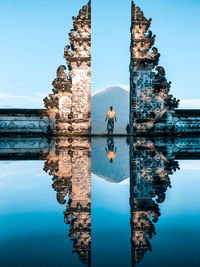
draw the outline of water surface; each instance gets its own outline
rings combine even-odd
[[[200,184],[199,173],[200,167],[198,139],[170,140],[151,140],[141,139],[137,140],[121,138],[100,138],[86,139],[74,138],[48,141],[48,146],[41,150],[41,145],[46,140],[41,140],[38,149],[34,142],[22,146],[21,139],[14,148],[12,140],[7,140],[6,147],[11,147],[5,152],[5,139],[4,146],[0,145],[0,253],[0,262],[1,266],[78,266],[189,266],[199,266],[200,258],[199,250],[200,230],[200,196],[199,192]]]

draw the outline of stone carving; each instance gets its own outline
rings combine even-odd
[[[63,64],[57,70],[57,77],[53,82],[53,94],[49,94],[49,98],[44,99],[45,106],[48,110],[49,117],[54,122],[54,135],[74,135],[72,134],[85,135],[90,134],[91,130],[91,0],[88,4],[81,9],[77,17],[73,17],[73,24],[74,28],[69,32],[70,45],[67,45],[64,49],[64,57],[66,60],[69,71],[68,76],[65,72],[66,68]]]
[[[42,135],[66,136],[73,135],[91,135],[91,0],[87,5],[82,7],[77,17],[73,17],[73,28],[69,33],[70,44],[64,48],[64,54],[69,72],[65,74],[66,68],[63,64],[57,70],[57,76],[52,83],[54,92],[44,99],[44,104],[46,109],[39,110],[29,109],[0,109],[0,133],[5,136],[16,134],[19,135],[33,135],[37,134]],[[156,36],[149,30],[151,23],[151,19],[145,18],[144,14],[140,8],[135,6],[132,0],[131,46],[130,79],[130,119],[126,129],[128,134],[135,135],[174,135],[178,136],[186,135],[188,136],[200,134],[200,110],[184,110],[176,109],[180,101],[169,94],[171,83],[167,81],[164,68],[158,65],[160,56],[158,49],[154,45]]]
[[[65,223],[70,225],[69,234],[70,239],[73,241],[73,253],[77,253],[82,263],[91,266],[91,147],[90,140],[86,138],[71,138],[57,139],[53,149],[50,151],[44,166],[44,170],[53,176],[53,184],[52,186],[57,193],[57,199],[60,204],[65,204],[66,202],[65,198],[68,196],[68,201],[66,209],[64,213],[64,219]]]
[[[173,98],[173,96],[168,94],[171,86],[171,82],[167,82],[164,67],[158,66],[160,55],[157,48],[153,46],[155,41],[155,37],[149,29],[151,23],[151,19],[146,19],[140,8],[135,6],[134,2],[132,0],[132,14],[131,37],[131,51],[130,74],[130,134],[150,134],[155,135],[164,133],[168,133],[170,134],[174,132],[173,117],[174,113],[174,109],[178,107],[179,100]],[[156,66],[156,73],[154,70]]]
[[[131,139],[129,140],[130,150],[130,195],[131,217],[131,233],[132,255],[133,266],[139,263],[143,258],[146,251],[151,250],[151,246],[150,241],[156,233],[154,223],[157,222],[160,215],[159,203],[165,202],[165,193],[169,187],[171,187],[169,175],[172,175],[178,168],[179,170],[178,162],[174,160],[174,156],[170,147],[164,144],[160,147],[151,140],[141,138],[134,141]]]
[[[59,131],[59,126],[58,119],[63,118],[65,119],[70,112],[71,108],[71,81],[68,77],[66,73],[63,71],[67,68],[65,66],[61,65],[57,70],[57,77],[53,82],[52,84],[54,88],[53,90],[53,94],[50,94],[48,99],[47,96],[44,100],[45,105],[48,111],[49,116],[52,121],[53,121],[54,125],[54,133]],[[66,110],[63,106],[63,102],[65,103],[68,108]],[[70,126],[70,124],[68,121],[67,125]],[[69,101],[63,101],[67,99]]]

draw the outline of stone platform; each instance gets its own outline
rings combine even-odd
[[[0,136],[62,136],[66,136],[66,134],[57,133],[53,132],[53,125],[47,113],[47,109],[0,109]],[[174,127],[173,131],[168,132],[166,126],[166,130],[163,134],[163,131],[159,133],[158,131],[155,133],[151,131],[148,133],[141,133],[133,132],[131,136],[181,136],[200,135],[200,110],[198,109],[195,110],[191,109],[177,109],[174,111],[173,122]],[[93,135],[89,133],[87,134],[81,134],[88,136],[108,136],[104,134]],[[124,134],[119,134],[115,133],[114,136],[127,136],[125,128],[124,130]],[[71,136],[68,132],[67,136]]]
[[[52,124],[47,113],[47,110],[43,109],[0,109],[0,136],[19,135],[27,135],[31,136],[38,135],[47,135],[51,134],[52,128]]]

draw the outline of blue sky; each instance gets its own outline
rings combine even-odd
[[[72,16],[77,14],[81,6],[88,2],[84,0],[28,0],[0,0],[0,21],[1,43],[0,57],[1,61],[0,68],[0,107],[24,107],[43,108],[42,98],[51,92],[52,87],[51,83],[55,76],[57,67],[61,64],[65,64],[63,57],[63,49],[68,42],[68,33],[72,26]],[[154,0],[135,0],[136,4],[141,6],[146,16],[153,18],[151,30],[157,35],[156,44],[161,54],[160,64],[165,67],[168,79],[172,81],[172,87],[171,92],[177,97],[188,101],[182,102],[185,107],[200,107],[199,68],[200,55],[198,51],[200,44],[199,23],[200,4],[199,0],[170,0],[166,1]],[[129,82],[129,74],[128,70],[130,55],[129,56],[131,0],[92,0],[92,90],[93,94],[104,88],[115,85],[122,85],[127,88]]]

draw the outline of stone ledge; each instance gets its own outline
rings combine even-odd
[[[185,115],[189,116],[187,115],[192,116],[199,116],[200,118],[200,109],[175,109],[174,112],[175,110],[175,115],[183,116]]]
[[[46,109],[19,109],[15,108],[17,109],[0,109],[0,114],[12,116],[19,115],[31,115],[44,116],[48,116],[47,111]]]

